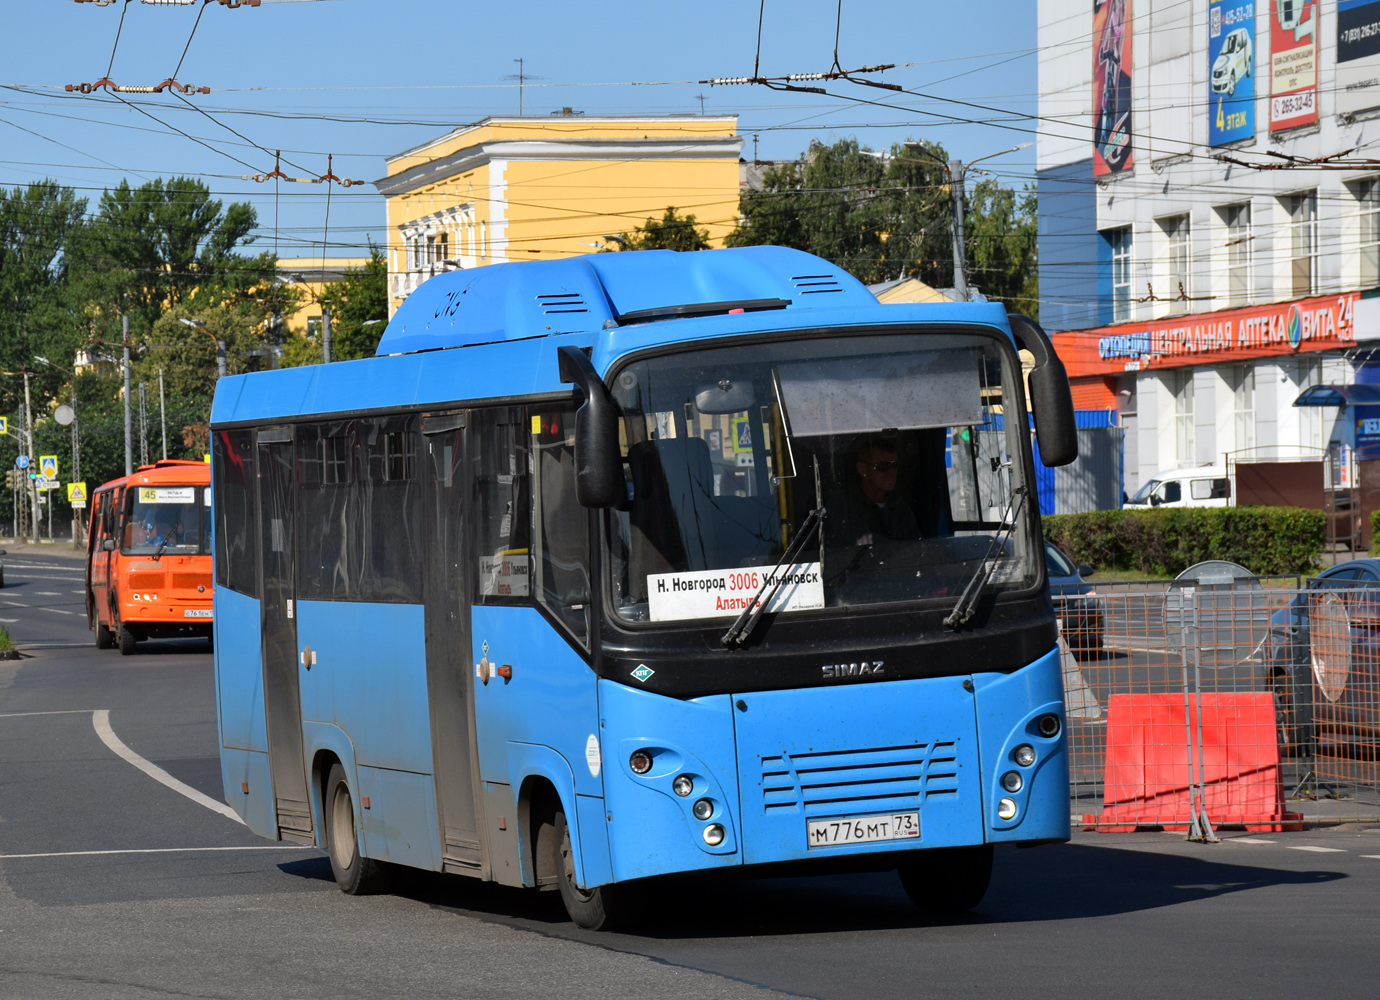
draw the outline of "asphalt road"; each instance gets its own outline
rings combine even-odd
[[[1008,995],[1135,998],[1197,993],[1223,997],[1276,997],[1291,994],[1375,995],[1375,946],[1380,930],[1380,827],[1317,828],[1291,834],[1229,834],[1221,845],[1188,844],[1167,833],[1077,834],[1071,844],[999,852],[989,895],[971,916],[941,924],[922,920],[890,874],[746,881],[690,880],[659,885],[645,921],[633,933],[594,935],[565,922],[555,898],[418,872],[390,896],[350,898],[335,890],[325,858],[314,850],[269,843],[136,767],[127,757],[148,761],[189,788],[220,800],[211,658],[201,641],[149,642],[131,657],[95,649],[82,614],[81,563],[70,553],[9,547],[0,618],[27,653],[22,662],[0,662],[0,997],[637,997],[958,997]]]

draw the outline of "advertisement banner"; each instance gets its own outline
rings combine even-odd
[[[1210,88],[1209,146],[1217,146],[1253,137],[1255,131],[1254,114],[1255,19],[1254,2],[1225,1],[1208,4],[1208,64]]]
[[[1093,88],[1094,142],[1093,171],[1095,178],[1129,171],[1133,165],[1131,137],[1131,96],[1132,57],[1130,21],[1131,17],[1131,0],[1093,0],[1093,27],[1094,57]]]
[[[1355,307],[1360,295],[1354,292],[1259,306],[1168,318],[1147,323],[1124,323],[1109,327],[1052,334],[1055,349],[1071,377],[1120,374],[1125,372],[1199,364],[1218,364],[1264,357],[1349,348],[1356,341]]]
[[[1270,131],[1277,131],[1316,123],[1318,119],[1317,100],[1318,64],[1318,34],[1320,14],[1318,0],[1270,0],[1271,85],[1270,90]]]
[[[1336,101],[1338,114],[1348,114],[1380,107],[1380,0],[1339,0],[1337,18],[1337,62]]]

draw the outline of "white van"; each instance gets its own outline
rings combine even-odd
[[[1231,488],[1226,468],[1221,466],[1205,466],[1197,468],[1181,469],[1160,473],[1145,483],[1127,502],[1127,506],[1206,507],[1225,507],[1230,504]]]

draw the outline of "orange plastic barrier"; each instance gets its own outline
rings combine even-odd
[[[1186,743],[1184,698],[1181,694],[1115,694],[1108,696],[1103,812],[1083,815],[1085,827],[1108,832],[1133,830],[1138,826],[1161,826],[1167,829],[1187,829],[1190,817],[1190,758]],[[1203,799],[1207,816],[1212,825],[1244,825],[1249,831],[1272,832],[1301,829],[1302,814],[1284,812],[1273,696],[1270,692],[1206,693],[1201,694]],[[1196,698],[1190,697],[1192,736],[1196,743]]]

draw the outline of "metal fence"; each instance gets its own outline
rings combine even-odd
[[[1142,583],[1098,583],[1094,594],[1055,597],[1062,623],[1074,827],[1113,831],[1157,826],[1208,839],[1221,827],[1261,830],[1297,829],[1301,824],[1380,821],[1380,590],[1306,586],[1297,578],[1262,578],[1234,575],[1228,564],[1208,565],[1195,579]]]

